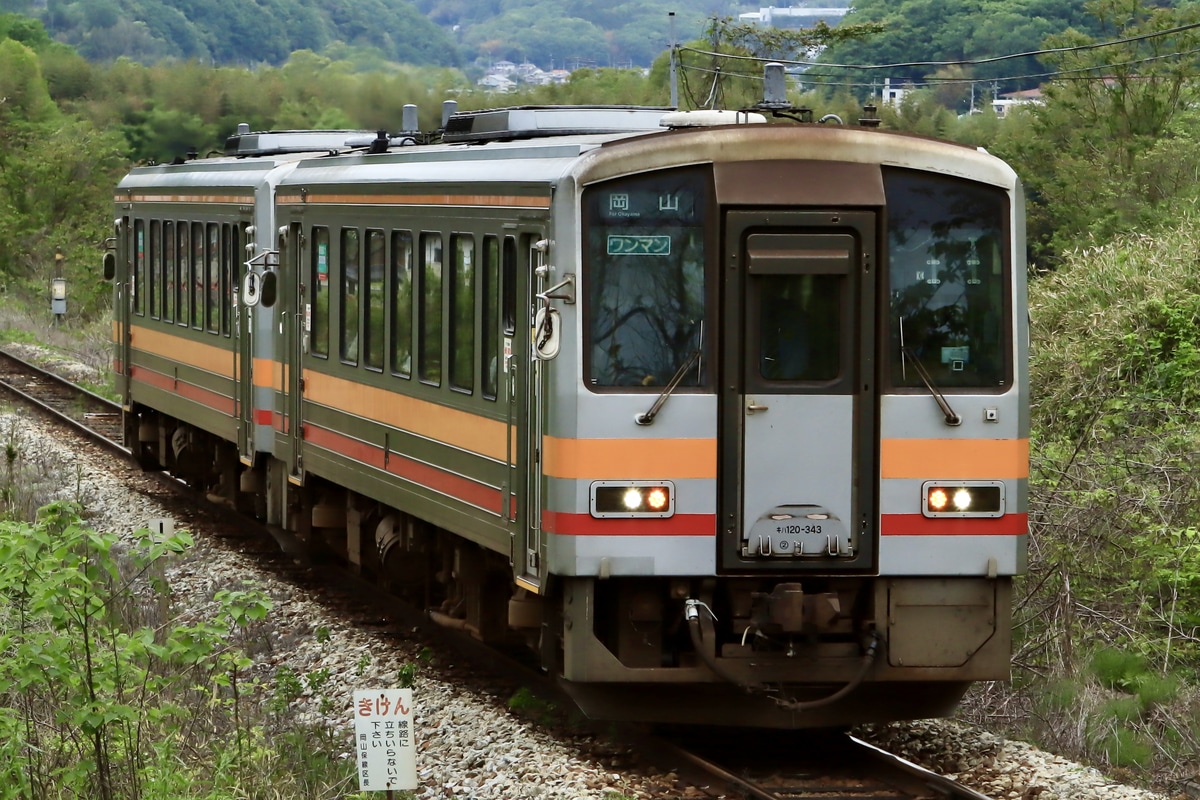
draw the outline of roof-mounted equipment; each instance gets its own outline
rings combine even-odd
[[[659,130],[662,116],[673,109],[658,107],[623,106],[563,106],[559,107],[524,106],[518,107],[454,113],[446,122],[442,141],[450,143],[475,143],[567,135],[616,133],[633,133]]]
[[[363,130],[320,130],[306,131],[302,130],[251,132],[247,124],[240,123],[236,134],[227,138],[224,151],[226,156],[246,157],[308,152],[334,152],[346,149],[348,141],[366,136],[369,142],[375,138],[375,132]]]

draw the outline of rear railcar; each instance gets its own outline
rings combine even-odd
[[[246,275],[256,278],[279,265],[275,226],[274,184],[300,160],[324,156],[355,132],[295,132],[265,135],[240,133],[229,140],[227,156],[135,168],[119,183],[115,197],[113,366],[125,410],[125,443],[145,467],[163,468],[234,500],[242,488],[261,491],[264,461],[271,448],[272,328],[277,322],[266,304],[252,317],[247,301],[256,302],[257,295],[243,292]]]

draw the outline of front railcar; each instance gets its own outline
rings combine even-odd
[[[555,199],[555,236],[541,288],[572,275],[579,302],[545,299],[561,316],[562,351],[541,370],[544,406],[535,484],[541,488],[539,544],[563,601],[555,621],[563,681],[587,714],[601,718],[810,727],[948,714],[971,681],[1008,677],[1012,578],[1025,568],[1028,435],[1022,203],[1019,183],[1008,165],[974,148],[870,130],[810,126],[742,125],[658,134],[608,143],[581,157]]]

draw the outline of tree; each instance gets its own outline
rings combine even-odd
[[[1200,173],[1200,153],[1193,144],[1198,90],[1193,79],[1200,33],[1194,26],[1200,16],[1198,7],[1160,8],[1135,0],[1092,0],[1087,7],[1104,33],[1103,40],[1072,29],[1047,41],[1048,46],[1062,49],[1043,57],[1059,76],[1044,86],[1045,103],[1017,116],[995,143],[995,152],[1024,167],[1023,177],[1030,191],[1030,234],[1037,251],[1050,259],[1083,234],[1094,234],[1102,241],[1160,214],[1162,204],[1196,197],[1194,176]]]
[[[1082,30],[1096,32],[1095,22],[1083,13],[1080,0],[980,0],[964,3],[954,0],[857,0],[842,23],[875,23],[880,29],[871,36],[834,42],[818,57],[824,65],[896,65],[884,71],[851,71],[856,81],[865,83],[887,77],[895,81],[920,82],[944,63],[977,61],[1039,50],[1045,37],[1073,25]],[[970,76],[980,81],[999,81],[1004,89],[1032,88],[1044,70],[1035,58],[1029,57],[969,65]],[[837,74],[832,67],[821,67],[822,73]]]

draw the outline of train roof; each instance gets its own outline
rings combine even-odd
[[[439,144],[420,144],[417,135],[359,131],[287,131],[250,133],[240,129],[224,156],[135,169],[119,184],[118,191],[212,187],[250,190],[267,182],[281,187],[310,184],[370,186],[386,184],[519,184],[529,187],[553,185],[570,173],[586,182],[642,169],[721,160],[839,160],[889,164],[952,174],[1012,186],[1012,169],[990,155],[963,145],[859,126],[746,124],[766,121],[744,112],[674,112],[670,109],[633,107],[524,107],[453,114],[448,118]],[[731,135],[746,142],[735,148]]]

